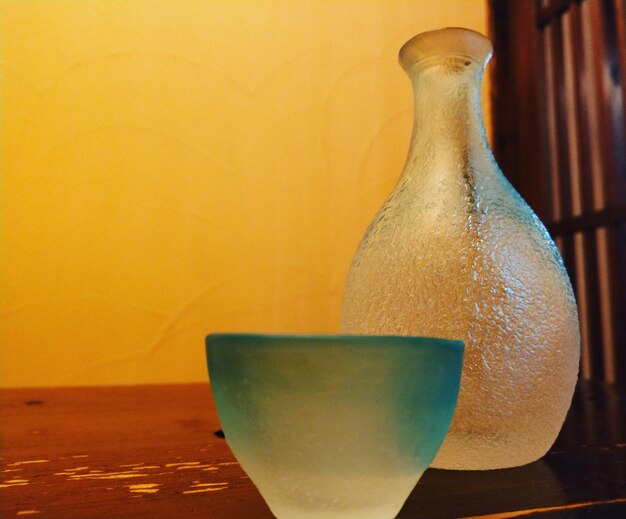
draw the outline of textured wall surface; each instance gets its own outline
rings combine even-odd
[[[341,292],[351,257],[367,225],[398,179],[407,152],[412,122],[411,86],[396,60],[398,48],[415,33],[444,26],[463,26],[486,32],[485,0],[331,2],[120,0],[2,0],[1,6],[2,140],[0,257],[0,385],[8,386],[178,382],[206,380],[203,336],[214,331],[331,332],[337,330]]]

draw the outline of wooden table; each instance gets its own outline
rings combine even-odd
[[[208,384],[197,385],[50,389],[16,389],[0,391],[0,471],[0,517],[69,518],[162,518],[263,519],[272,517],[260,495],[234,459],[225,442],[215,433],[220,429]],[[445,518],[468,517],[510,518],[537,514],[543,517],[573,517],[626,518],[626,395],[613,387],[581,385],[561,435],[550,453],[540,461],[521,468],[483,472],[427,471],[403,508],[400,518]]]

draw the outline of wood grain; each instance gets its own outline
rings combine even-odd
[[[193,385],[50,389],[1,390],[0,517],[73,518],[170,518],[263,519],[272,517],[266,505],[229,450],[225,441],[214,433],[220,429],[208,384]],[[399,518],[506,517],[537,515],[548,517],[626,517],[626,397],[614,387],[588,384],[578,390],[570,415],[554,448],[542,460],[520,468],[481,472],[428,470],[404,506]]]

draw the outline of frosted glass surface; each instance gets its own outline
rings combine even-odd
[[[381,519],[395,517],[423,472],[431,462],[448,429],[457,399],[462,367],[463,344],[455,341],[402,337],[376,337],[216,335],[207,337],[207,353],[211,382],[219,416],[229,446],[276,516],[282,519]]]
[[[485,37],[463,30],[465,41],[459,41],[454,55],[449,44],[444,55],[438,55],[436,45],[427,49],[431,54],[425,57],[421,51],[404,52],[402,62],[413,83],[415,96],[415,125],[409,155],[398,184],[369,227],[355,255],[345,288],[342,309],[342,332],[353,333],[437,336],[465,341],[466,351],[459,400],[451,428],[432,466],[456,469],[489,469],[521,465],[540,458],[555,440],[569,407],[577,378],[579,358],[579,334],[576,305],[571,286],[558,252],[541,222],[502,175],[487,143],[480,113],[480,79],[489,53],[484,51]],[[418,63],[409,63],[411,54],[420,56]],[[471,41],[479,37],[483,44]]]

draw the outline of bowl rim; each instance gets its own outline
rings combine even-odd
[[[207,347],[219,341],[227,341],[236,340],[240,346],[256,344],[260,342],[272,342],[281,344],[288,343],[297,343],[302,340],[302,345],[313,343],[320,345],[336,343],[338,341],[343,341],[361,346],[372,345],[378,345],[385,343],[430,346],[443,346],[464,351],[465,347],[464,341],[460,340],[427,336],[379,335],[333,334],[321,334],[257,333],[209,333],[205,339]]]

